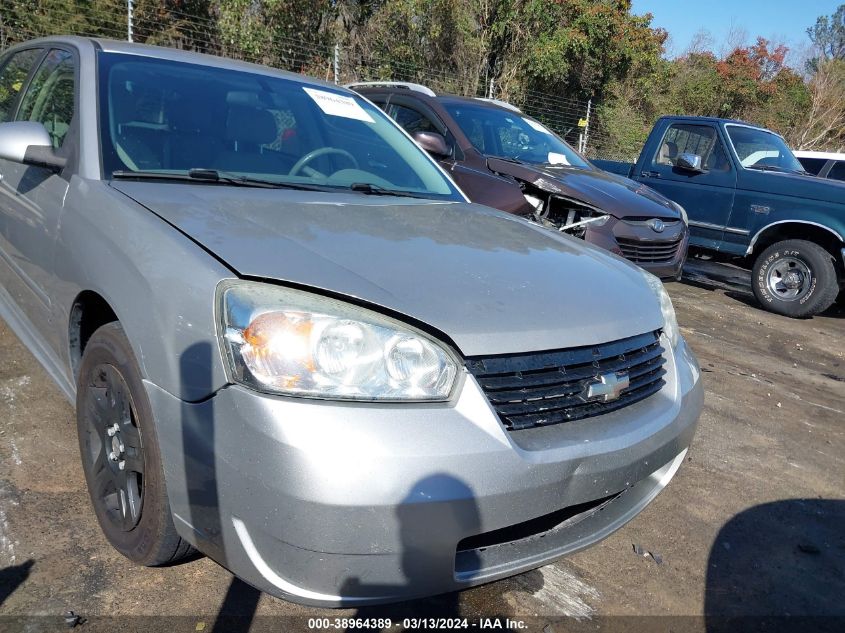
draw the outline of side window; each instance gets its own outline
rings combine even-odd
[[[69,129],[74,112],[74,67],[72,55],[66,51],[55,49],[50,51],[36,72],[23,98],[16,120],[41,122],[47,128],[56,149],[60,148]]]
[[[417,132],[434,132],[439,133],[440,131],[429,118],[414,109],[404,106],[392,103],[391,107],[393,110],[392,118],[410,134]]]
[[[713,127],[703,125],[687,124],[674,124],[668,129],[654,158],[653,162],[657,165],[672,166],[676,165],[678,156],[683,153],[688,153],[700,155],[705,169],[715,171],[730,171],[730,163],[722,143]]]
[[[829,172],[827,177],[830,179],[845,181],[845,161],[837,161],[834,165]]]
[[[27,49],[14,54],[7,60],[0,70],[0,123],[10,121],[14,114],[15,105],[24,86],[26,79],[39,56],[43,53],[43,49]]]

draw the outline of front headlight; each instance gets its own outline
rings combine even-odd
[[[680,333],[673,305],[669,296],[661,280],[653,274],[641,269],[642,275],[654,293],[658,298],[664,322],[663,330],[674,349],[680,340]]]
[[[231,281],[222,283],[217,292],[222,345],[228,359],[232,380],[258,390],[281,394],[328,399],[412,401],[440,401],[448,399],[456,380],[458,363],[451,353],[436,341],[418,330],[372,311],[336,300],[301,291],[256,282]]]
[[[543,200],[538,197],[531,195],[527,194],[523,194],[524,198],[528,204],[532,206],[538,213],[543,211],[544,204]]]

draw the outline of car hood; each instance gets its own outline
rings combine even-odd
[[[671,201],[653,189],[624,177],[597,169],[589,168],[585,169],[559,165],[537,165],[508,161],[496,158],[487,158],[488,166],[492,171],[510,176],[530,183],[542,190],[564,197],[574,199],[619,218],[639,217],[646,218],[680,219],[679,213]]]
[[[845,182],[819,178],[811,175],[746,169],[742,173],[742,187],[747,190],[768,194],[774,194],[836,204],[840,206],[840,212],[845,202]]]
[[[473,204],[378,196],[188,184],[114,181],[111,185],[165,220],[221,259],[239,275],[302,285],[349,296],[400,314],[439,330],[467,356],[546,350],[606,342],[658,329],[663,323],[658,301],[634,265],[583,242],[558,234],[508,214]]]

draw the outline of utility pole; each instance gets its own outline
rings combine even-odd
[[[133,42],[133,0],[127,0],[127,39],[129,42]]]
[[[592,99],[590,98],[587,105],[586,120],[586,124],[584,128],[583,137],[583,148],[582,153],[586,154],[589,136],[589,129],[591,114],[591,109]]]
[[[333,59],[334,82],[336,85],[339,84],[339,44],[335,44],[334,48]]]

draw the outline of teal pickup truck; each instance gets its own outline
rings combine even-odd
[[[806,172],[780,136],[768,130],[739,121],[702,117],[665,116],[658,120],[635,164],[598,160],[592,162],[601,169],[628,177],[655,189],[684,207],[688,215],[690,231],[690,249],[721,254],[752,269],[752,287],[757,298],[766,309],[792,317],[809,317],[828,309],[845,284],[845,183],[813,177]]]

